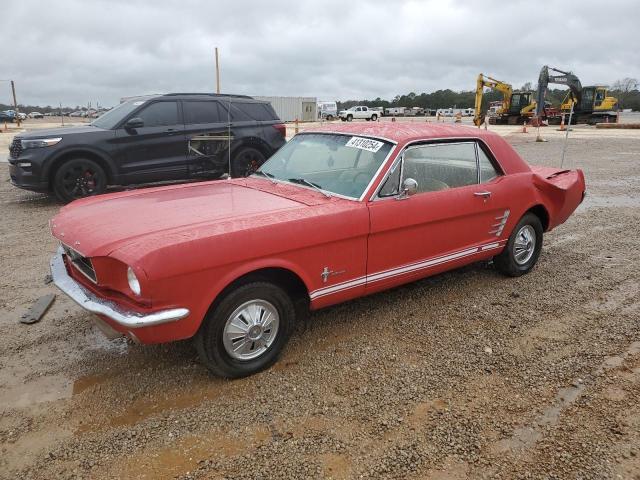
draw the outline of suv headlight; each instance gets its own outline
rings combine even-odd
[[[55,145],[61,141],[63,137],[55,137],[57,138],[34,139],[22,139],[21,144],[23,149],[38,148],[46,147]]]
[[[139,281],[136,276],[132,268],[128,266],[127,271],[127,278],[129,287],[134,294],[138,296],[140,295],[141,291],[141,287]]]

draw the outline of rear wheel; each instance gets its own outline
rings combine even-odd
[[[105,191],[107,184],[107,180],[106,175],[102,167],[92,160],[76,158],[65,162],[57,168],[53,181],[53,190],[59,200],[65,203],[67,203],[77,199],[100,194]]]
[[[543,239],[543,228],[540,220],[534,213],[527,213],[517,224],[512,233],[503,252],[494,258],[494,263],[497,269],[505,275],[514,277],[522,275],[529,272],[535,265],[539,257],[541,251]]]
[[[277,359],[292,332],[295,320],[295,311],[293,302],[285,291],[272,283],[262,282],[254,282],[242,286],[228,293],[213,311],[205,319],[195,339],[196,348],[202,361],[213,374],[228,378],[237,378],[251,375],[271,366]]]
[[[371,121],[376,121],[378,117],[376,114],[373,114],[371,117]]]
[[[255,148],[251,147],[243,147],[235,153],[232,165],[232,171],[231,173],[232,177],[245,177],[255,172],[265,161],[265,157],[262,152]]]

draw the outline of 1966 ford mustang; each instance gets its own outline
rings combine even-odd
[[[273,365],[301,315],[305,312],[366,295],[470,263],[493,258],[497,270],[514,277],[532,270],[540,254],[544,233],[564,222],[585,197],[585,183],[582,171],[528,166],[502,137],[470,127],[385,123],[332,125],[298,134],[249,178],[177,185],[118,193],[79,200],[63,208],[51,222],[52,233],[62,244],[50,263],[55,284],[85,309],[95,313],[113,329],[142,343],[168,342],[193,337],[200,357],[211,371],[224,377],[242,377]]]

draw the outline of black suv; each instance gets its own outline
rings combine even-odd
[[[279,119],[269,103],[246,96],[234,95],[175,93],[133,98],[122,103],[86,126],[40,130],[17,135],[10,146],[10,177],[13,184],[21,188],[37,191],[53,191],[61,201],[66,202],[79,198],[104,192],[108,185],[126,185],[195,178],[217,178],[228,172],[233,176],[246,176],[252,172],[285,143],[285,126]]]

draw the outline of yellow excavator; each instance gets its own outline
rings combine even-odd
[[[583,87],[578,77],[570,71],[564,71],[544,65],[540,72],[538,83],[537,102],[543,102],[549,82],[568,86],[569,90],[561,105],[561,112],[568,115],[573,107],[572,123],[594,123],[614,120],[617,114],[618,102],[617,98],[607,95],[607,87],[600,85]],[[549,123],[559,123],[561,117],[557,116],[553,118],[548,118]],[[536,108],[536,114],[537,118],[543,118],[543,110]],[[556,74],[551,76],[550,71]]]
[[[514,92],[511,85],[480,73],[477,78],[476,94],[475,99],[475,113],[473,121],[476,126],[480,126],[484,121],[484,116],[481,111],[484,88],[487,87],[500,92],[503,94],[502,106],[496,112],[495,116],[490,117],[489,123],[496,124],[509,124],[513,125],[522,123],[523,121],[532,117],[535,109],[536,105],[532,92]]]

